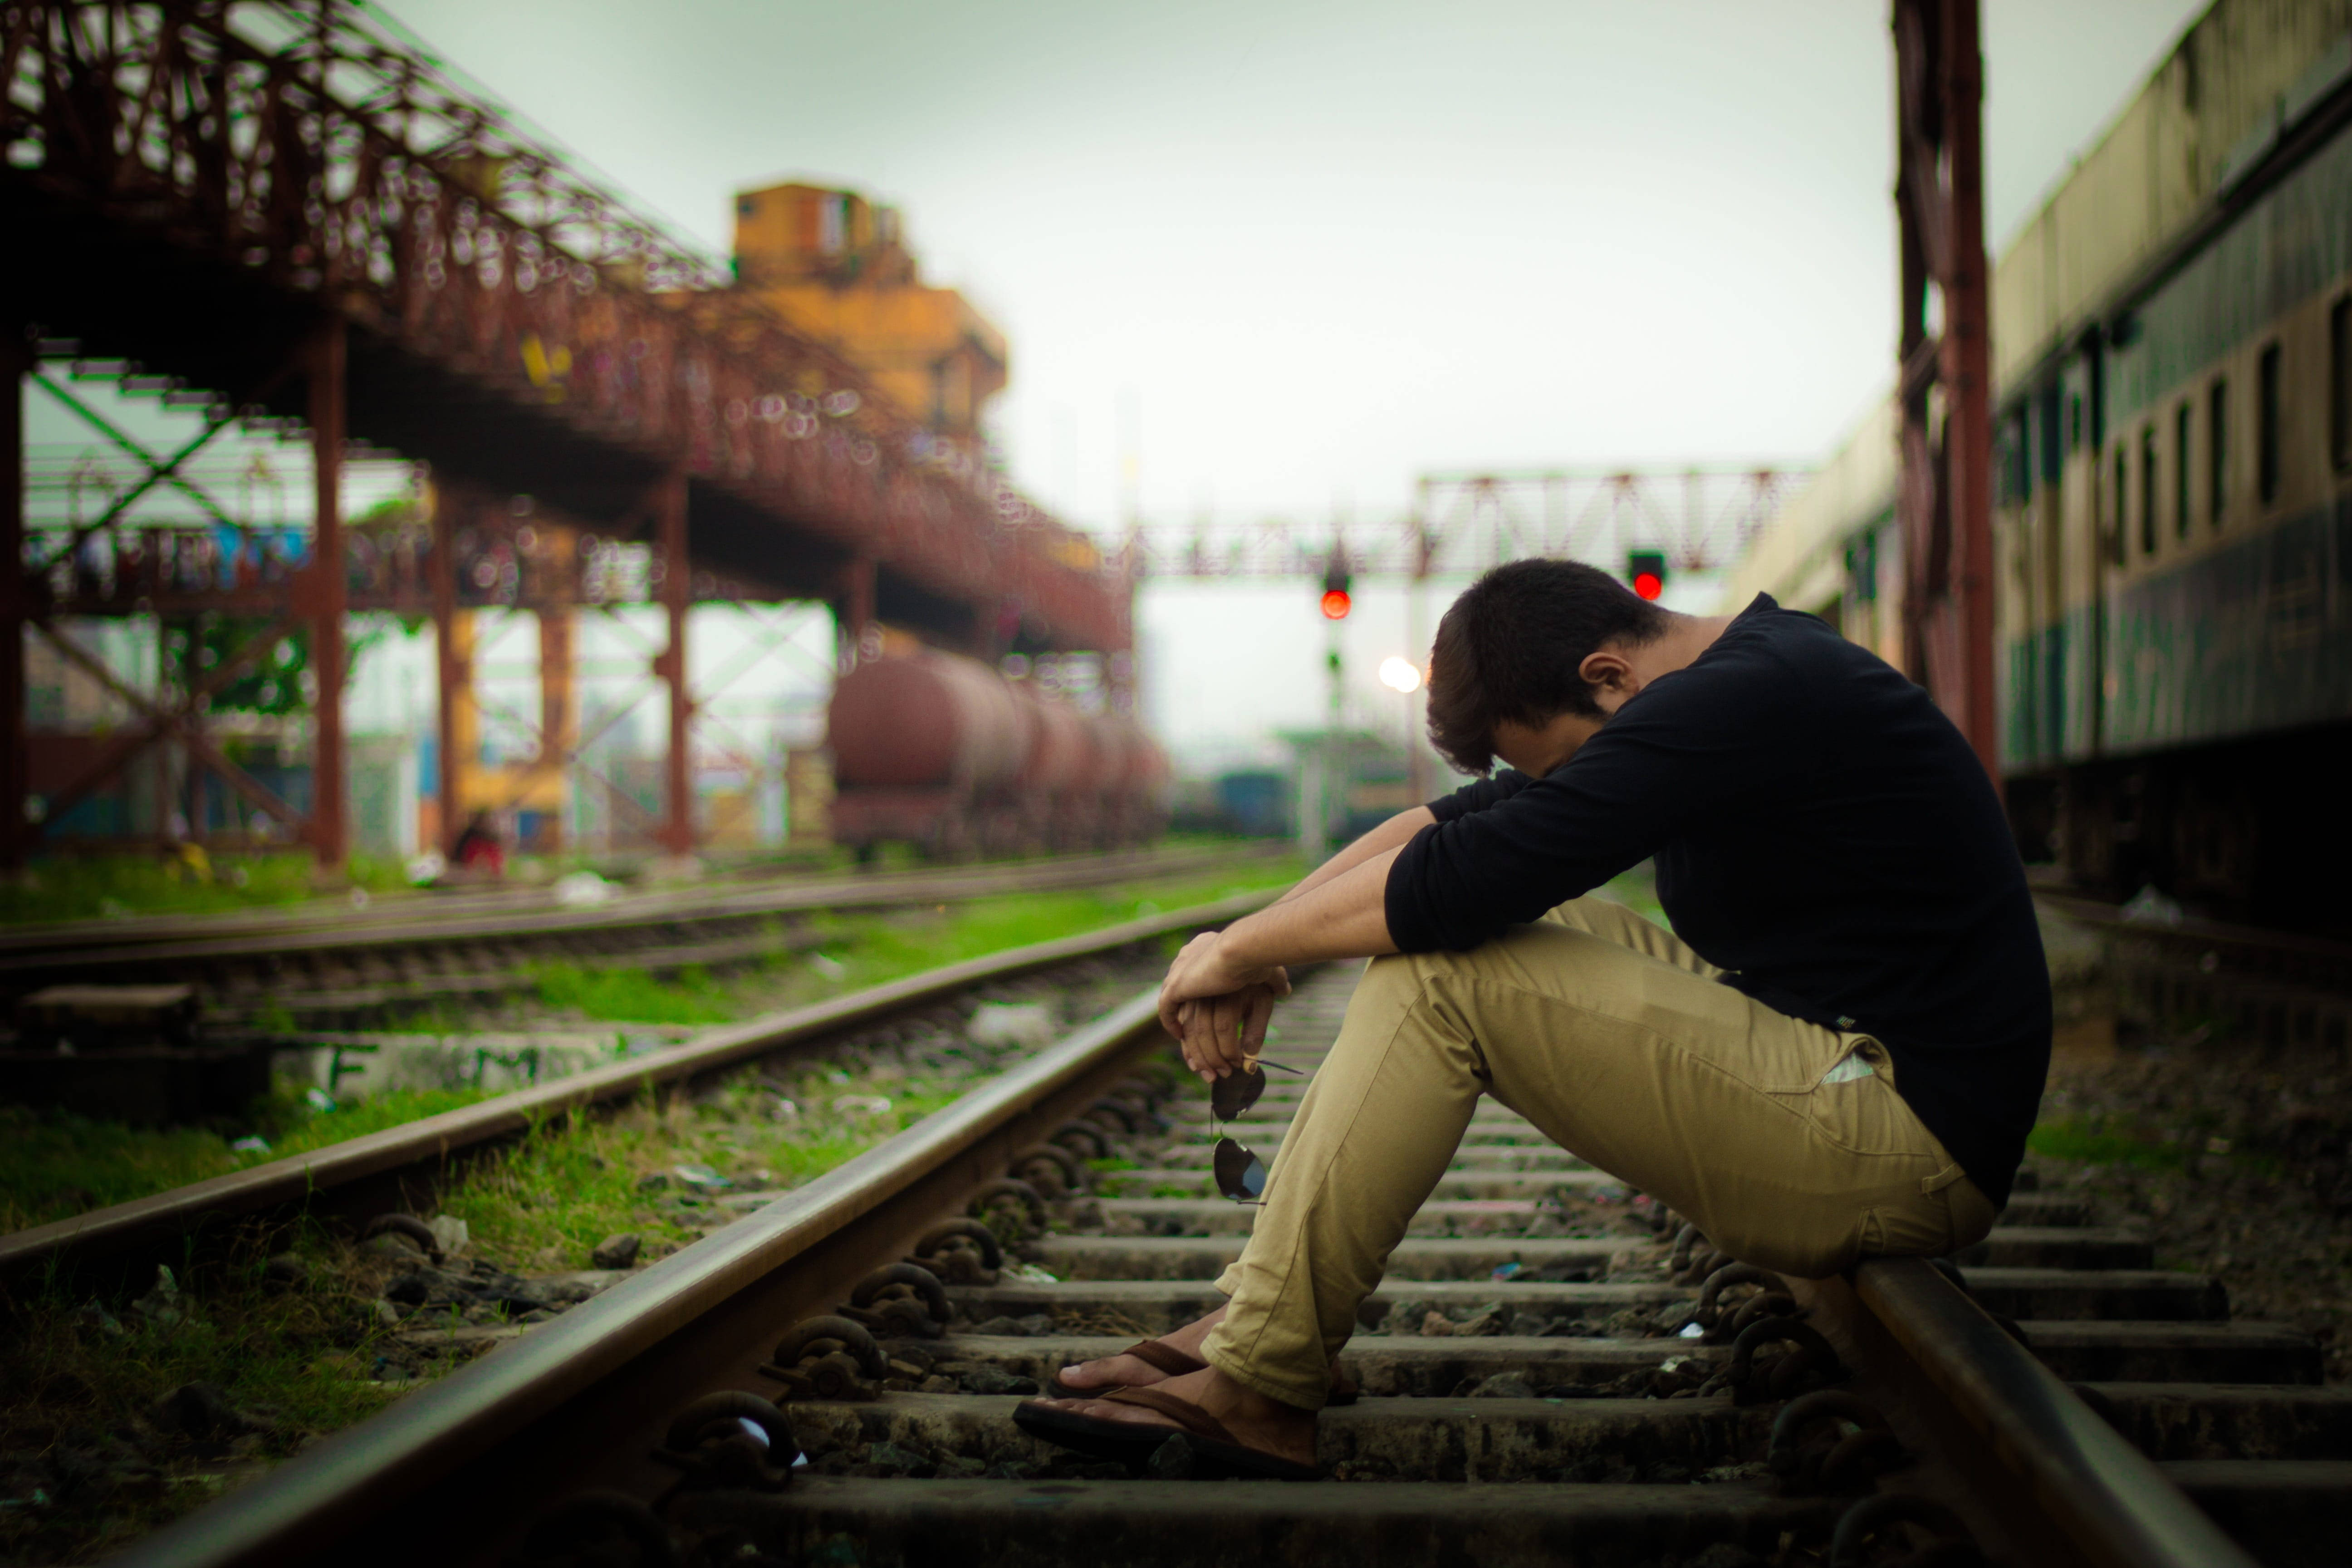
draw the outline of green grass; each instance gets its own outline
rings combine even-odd
[[[824,917],[823,952],[841,972],[825,973],[801,952],[785,952],[745,971],[719,977],[693,968],[669,977],[551,963],[533,970],[539,1001],[601,1023],[712,1025],[812,1002],[960,961],[1289,880],[1297,873],[1289,861],[1265,861],[1181,879],[1030,896],[1009,896],[918,912]],[[17,1230],[220,1174],[262,1161],[304,1152],[477,1101],[483,1094],[466,1089],[398,1090],[319,1112],[291,1086],[285,1085],[242,1118],[205,1128],[141,1129],[61,1113],[0,1105],[0,1232]],[[825,1162],[847,1154],[788,1140],[775,1151],[775,1176],[831,1168]],[[482,1025],[444,1006],[410,1016],[402,1029],[449,1034]],[[234,1152],[229,1143],[251,1133],[270,1142],[268,1153]]]
[[[388,1390],[363,1379],[391,1339],[372,1316],[370,1282],[336,1268],[349,1253],[316,1234],[298,1237],[293,1249],[334,1283],[359,1289],[281,1293],[264,1287],[254,1250],[201,1270],[174,1300],[151,1311],[42,1300],[12,1314],[0,1352],[0,1373],[12,1393],[0,1410],[0,1452],[10,1462],[12,1506],[0,1510],[0,1562],[89,1562],[206,1502],[247,1474],[293,1452],[309,1437],[352,1425],[383,1407]],[[209,1442],[131,1426],[162,1396],[192,1381],[214,1384],[261,1429]],[[62,1461],[104,1479],[58,1485],[56,1467]]]
[[[310,883],[312,858],[306,850],[178,861],[150,855],[56,858],[40,861],[0,889],[0,924],[70,921],[136,914],[205,914],[299,903],[319,895]],[[351,884],[373,893],[391,891],[407,885],[400,865],[357,854],[350,861]]]
[[[552,963],[533,966],[536,996],[546,1005],[573,1010],[591,1020],[699,1026],[725,1022],[739,1015],[730,1006],[727,992],[699,967],[690,967],[666,980],[642,971],[630,969],[585,969],[571,963]]]
[[[2245,1147],[2219,1136],[2222,1117],[2211,1109],[2194,1108],[2160,1129],[2105,1118],[2056,1117],[2043,1121],[2028,1135],[2028,1150],[2034,1154],[2097,1166],[2127,1166],[2158,1173],[2184,1170],[2193,1161],[2221,1161],[2225,1168],[2239,1173],[2276,1180],[2286,1174],[2287,1164],[2267,1150]]]
[[[1654,865],[1645,861],[1605,883],[1603,890],[1647,920],[1664,929],[1672,931],[1672,924],[1657,900]]]
[[[877,1115],[834,1113],[828,1104],[844,1089],[814,1068],[800,1075],[784,1094],[800,1110],[789,1121],[777,1120],[772,1082],[748,1077],[736,1079],[707,1100],[656,1107],[649,1099],[616,1115],[579,1120],[543,1131],[473,1169],[456,1190],[444,1195],[441,1211],[467,1221],[476,1251],[543,1268],[583,1268],[602,1238],[625,1231],[641,1235],[654,1256],[695,1237],[711,1205],[679,1183],[650,1194],[639,1183],[684,1163],[710,1163],[740,1190],[789,1189],[822,1174],[949,1103],[971,1080],[935,1083],[889,1079],[891,1110]],[[857,1090],[878,1087],[861,1078]]]
[[[941,966],[1297,879],[1297,861],[1285,858],[1181,879],[1116,885],[1101,889],[995,897],[909,912],[816,916],[811,922],[822,964],[799,951],[782,951],[761,963],[720,977],[692,968],[666,978],[635,970],[592,970],[560,962],[534,967],[535,994],[543,1005],[601,1022],[689,1025],[713,1024],[877,984]],[[410,1017],[403,1027],[454,1027],[444,1013]]]
[[[471,1103],[483,1096],[471,1090],[400,1090],[320,1113],[289,1086],[283,1085],[236,1127],[134,1128],[66,1113],[0,1103],[0,1233],[10,1232],[222,1174],[250,1165],[311,1151]],[[264,1137],[268,1152],[241,1152],[229,1147],[233,1140],[249,1134]]]
[[[156,853],[53,858],[38,860],[18,879],[0,887],[0,926],[135,915],[219,913],[349,896],[342,887],[323,892],[311,885],[311,857],[306,849],[170,860]],[[348,884],[376,895],[407,889],[404,868],[396,860],[358,853],[349,862]],[[744,862],[814,873],[841,870],[849,864],[846,850],[766,852]],[[550,879],[589,863],[580,856],[517,857],[510,861],[510,883]],[[877,863],[882,869],[921,869],[927,867],[902,846],[888,846]],[[1194,835],[1170,837],[1160,847],[1173,850],[1230,845],[1232,841]]]
[[[0,1510],[0,1562],[89,1562],[188,1511],[308,1441],[373,1415],[401,1387],[461,1365],[470,1352],[412,1343],[377,1320],[376,1298],[404,1263],[351,1247],[320,1226],[302,1225],[292,1237],[252,1237],[223,1263],[202,1268],[165,1318],[116,1305],[110,1313],[58,1283],[19,1296],[0,1331],[0,1464],[12,1499],[46,1486],[47,1501]],[[937,1051],[852,1072],[822,1059],[776,1062],[695,1100],[643,1098],[609,1114],[551,1124],[474,1164],[439,1200],[440,1212],[467,1223],[471,1255],[520,1272],[581,1268],[605,1236],[635,1233],[648,1259],[691,1242],[721,1216],[671,1173],[683,1163],[711,1165],[739,1191],[787,1190],[835,1168],[973,1089],[995,1066],[973,1048],[946,1044]],[[140,1132],[77,1119],[0,1111],[0,1197],[11,1229],[61,1201],[110,1202],[425,1116],[478,1097],[460,1091],[394,1093],[324,1113],[282,1090],[249,1119],[274,1144],[268,1155],[229,1151],[226,1129]],[[924,916],[845,920],[824,933],[839,974],[819,974],[803,955],[782,956],[744,987],[788,973],[812,998],[997,949],[1135,917],[1143,902],[1171,909],[1296,873],[1275,864],[1184,883],[978,905]],[[719,1005],[739,980],[691,974],[614,987],[553,969],[537,975],[542,991],[634,1016]],[[149,1433],[138,1421],[159,1395],[194,1380],[217,1384],[261,1429],[211,1444]],[[310,1269],[306,1289],[273,1291],[260,1275],[266,1248],[290,1247]],[[60,1486],[55,1467],[67,1461],[129,1478],[97,1487]]]
[[[2095,1119],[2062,1118],[2043,1121],[2028,1134],[2028,1149],[2034,1154],[2098,1165],[2125,1164],[2150,1170],[2177,1169],[2183,1164],[2189,1151],[2179,1144],[2165,1142],[2141,1130],[2113,1127]]]
[[[305,1224],[268,1240],[249,1235],[225,1261],[200,1268],[164,1317],[118,1303],[108,1310],[58,1283],[20,1295],[0,1328],[0,1472],[13,1499],[43,1487],[47,1501],[0,1509],[0,1562],[87,1562],[188,1510],[318,1435],[373,1415],[399,1387],[439,1375],[471,1358],[467,1348],[410,1341],[376,1317],[385,1282],[411,1265],[351,1246],[320,1226]],[[682,1163],[712,1167],[737,1193],[791,1189],[894,1135],[983,1080],[994,1065],[985,1053],[950,1044],[902,1066],[887,1059],[854,1073],[823,1058],[770,1065],[764,1076],[740,1075],[709,1096],[657,1103],[650,1094],[609,1114],[553,1124],[474,1164],[439,1198],[438,1212],[467,1223],[468,1255],[523,1273],[585,1268],[604,1237],[633,1232],[648,1260],[688,1244],[728,1216],[674,1175]],[[134,1425],[160,1395],[194,1380],[215,1384],[263,1429],[227,1442],[196,1443]],[[268,1247],[290,1248],[309,1268],[307,1289],[273,1292],[260,1271]],[[53,1464],[119,1466],[133,1478],[101,1488],[58,1484]],[[496,1326],[501,1314],[477,1307],[462,1321]],[[439,1319],[409,1318],[404,1330],[432,1327]],[[362,1120],[361,1108],[316,1120]],[[395,1097],[385,1097],[378,1121],[396,1112]]]

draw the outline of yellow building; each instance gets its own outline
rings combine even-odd
[[[1003,336],[955,290],[923,285],[895,209],[873,205],[855,193],[790,182],[737,195],[734,253],[739,283],[803,331],[829,343],[871,376],[905,412],[923,421],[934,433],[962,443],[977,443],[984,405],[1008,383],[1007,352]]]

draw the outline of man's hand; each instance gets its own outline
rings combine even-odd
[[[1238,966],[1224,949],[1222,933],[1206,933],[1193,939],[1180,952],[1160,990],[1160,1015],[1163,1026],[1181,1042],[1187,1066],[1211,1083],[1255,1060],[1261,1050],[1275,1000],[1290,993],[1286,972],[1279,966]]]

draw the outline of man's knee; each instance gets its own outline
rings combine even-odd
[[[1355,1002],[1375,1001],[1393,1005],[1409,1005],[1426,983],[1428,965],[1424,961],[1432,955],[1412,953],[1395,953],[1371,958],[1355,991]]]

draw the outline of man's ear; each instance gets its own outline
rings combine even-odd
[[[1595,699],[1606,710],[1610,710],[1633,695],[1633,674],[1629,661],[1612,647],[1604,647],[1586,656],[1578,668],[1579,677],[1594,689]]]

